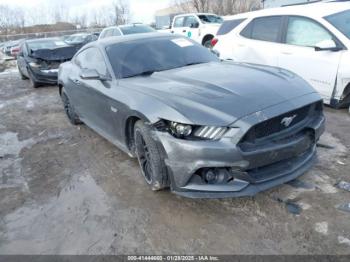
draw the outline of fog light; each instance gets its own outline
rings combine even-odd
[[[232,177],[226,168],[211,168],[213,169],[209,169],[203,170],[202,177],[206,183],[211,184],[226,184]]]
[[[208,184],[214,184],[217,180],[217,174],[212,170],[208,170],[205,174],[205,179]]]

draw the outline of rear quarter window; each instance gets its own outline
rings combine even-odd
[[[281,42],[280,36],[282,24],[282,17],[280,16],[272,16],[270,17],[264,17],[256,18],[249,23],[244,29],[241,33],[241,35],[247,38],[264,41],[273,42]]]
[[[219,29],[217,33],[217,35],[223,35],[227,34],[237,27],[239,25],[244,21],[247,19],[235,19],[233,20],[228,20],[224,21],[220,28]]]

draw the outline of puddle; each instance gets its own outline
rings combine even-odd
[[[103,190],[97,186],[91,176],[82,174],[83,175],[77,175],[54,197],[48,200],[48,203],[42,206],[38,206],[34,204],[21,207],[14,212],[4,217],[2,221],[5,228],[5,234],[2,238],[3,242],[0,248],[0,254],[16,254],[20,249],[22,254],[102,254],[107,252],[114,238],[114,220],[110,213],[107,198]]]
[[[31,138],[27,140],[19,141],[18,138],[18,134],[16,133],[11,132],[8,132],[0,134],[0,156],[9,155],[13,155],[18,156],[21,150],[24,148],[32,146],[35,143],[33,139]]]

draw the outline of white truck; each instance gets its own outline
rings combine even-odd
[[[169,29],[170,33],[178,34],[183,35],[190,38],[206,47],[211,47],[211,41],[216,34],[220,26],[223,22],[223,19],[219,16],[214,14],[208,13],[191,13],[187,14],[183,14],[175,16]]]

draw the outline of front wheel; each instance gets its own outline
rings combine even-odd
[[[35,88],[37,88],[41,85],[39,83],[34,80],[33,76],[30,75],[29,79],[32,87]]]
[[[25,80],[29,78],[25,76],[22,72],[19,66],[18,67],[18,71],[22,80]]]
[[[79,118],[74,109],[73,105],[71,104],[69,99],[65,92],[62,89],[62,93],[61,97],[63,104],[65,112],[69,120],[73,125],[77,125],[82,123]]]
[[[168,182],[168,178],[167,171],[164,161],[161,156],[160,151],[156,143],[151,136],[150,129],[143,121],[137,121],[135,125],[134,132],[134,137],[136,153],[141,169],[142,173],[147,184],[155,191],[163,189],[169,186]]]

